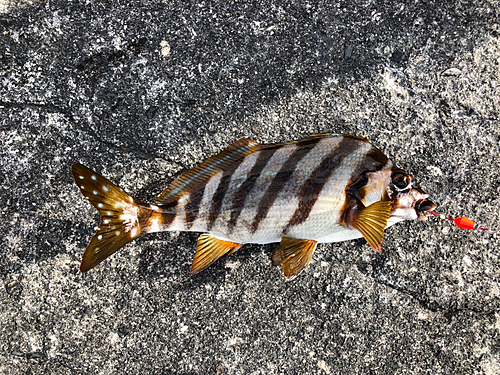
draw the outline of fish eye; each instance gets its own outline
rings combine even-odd
[[[405,188],[409,185],[410,181],[408,177],[404,175],[396,175],[392,180],[393,184],[399,189],[403,189]]]

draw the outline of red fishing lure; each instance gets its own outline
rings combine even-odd
[[[434,212],[428,211],[425,212],[436,217],[438,217],[442,219],[446,219],[452,221],[461,229],[465,229],[474,230],[478,229],[482,230],[489,231],[489,229],[481,227],[476,223],[464,216],[457,218],[454,219],[447,214],[446,215],[442,214],[438,214]]]

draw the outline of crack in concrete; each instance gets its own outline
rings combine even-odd
[[[371,262],[371,271],[362,266],[358,263],[356,267],[363,275],[370,277],[379,284],[385,286],[405,295],[411,297],[418,302],[421,307],[429,311],[442,313],[449,322],[452,317],[462,312],[470,312],[479,316],[488,316],[498,312],[500,312],[500,306],[489,310],[485,310],[475,307],[471,307],[467,306],[463,307],[456,307],[456,301],[451,301],[449,306],[443,305],[431,299],[431,297],[420,292],[406,288],[396,284],[404,285],[404,283],[396,281],[396,283],[389,281],[384,275],[384,266],[388,255],[382,254]]]
[[[75,124],[79,125],[80,129],[95,140],[108,148],[118,150],[125,154],[130,153],[147,160],[154,159],[159,159],[171,162],[155,154],[152,154],[140,149],[136,149],[132,147],[121,146],[115,143],[102,139],[91,126],[81,121],[76,120],[71,111],[59,106],[53,104],[39,103],[28,103],[12,102],[0,101],[0,107],[3,107],[7,109],[30,109],[52,113],[58,113],[63,115],[70,121]]]
[[[43,103],[28,103],[10,102],[0,101],[0,107],[3,107],[7,109],[15,108],[20,109],[27,109],[42,110],[46,112],[54,113],[58,113],[63,115],[67,117],[71,121],[75,121],[73,116],[71,112],[64,108],[60,107],[56,105]]]
[[[450,306],[444,306],[433,300],[428,296],[396,285],[390,282],[381,279],[380,275],[373,273],[370,275],[374,281],[382,285],[386,286],[403,294],[411,297],[417,301],[422,308],[435,312],[442,312],[449,322],[452,317],[462,312],[470,312],[480,316],[488,316],[498,312],[500,312],[500,307],[484,311],[477,308],[469,307],[453,307],[453,300]]]

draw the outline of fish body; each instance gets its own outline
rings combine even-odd
[[[291,279],[307,267],[317,243],[329,243],[364,237],[373,248],[379,250],[385,228],[401,220],[425,219],[424,210],[433,210],[435,206],[407,173],[399,169],[378,149],[365,139],[349,135],[322,134],[287,143],[261,145],[247,139],[239,139],[222,152],[181,175],[159,195],[154,204],[148,205],[133,198],[103,177],[79,164],[72,165],[72,174],[81,191],[100,213],[101,221],[96,234],[91,240],[83,256],[81,268],[84,273],[130,241],[144,234],[161,231],[187,231],[202,232],[190,273],[199,272],[224,254],[234,252],[247,242],[261,244],[281,242],[273,257],[274,264],[281,264],[286,277]]]

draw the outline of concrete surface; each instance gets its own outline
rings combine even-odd
[[[0,202],[0,374],[500,374],[499,146],[500,140],[499,111],[500,68],[499,1],[328,1],[322,2],[182,1],[2,1],[0,5]],[[275,246],[248,246],[193,278],[187,275],[194,252],[197,234],[165,233],[142,237],[84,276],[78,272],[79,258],[98,223],[97,214],[74,187],[68,166],[77,161],[95,169],[139,198],[152,202],[173,177],[243,136],[262,142],[287,141],[320,132],[347,132],[367,136],[400,166],[412,172],[444,213],[469,217],[491,228],[492,232],[466,231],[439,220],[398,224],[387,231],[381,255],[372,251],[363,240],[319,246],[308,271],[289,283],[269,261]]]

